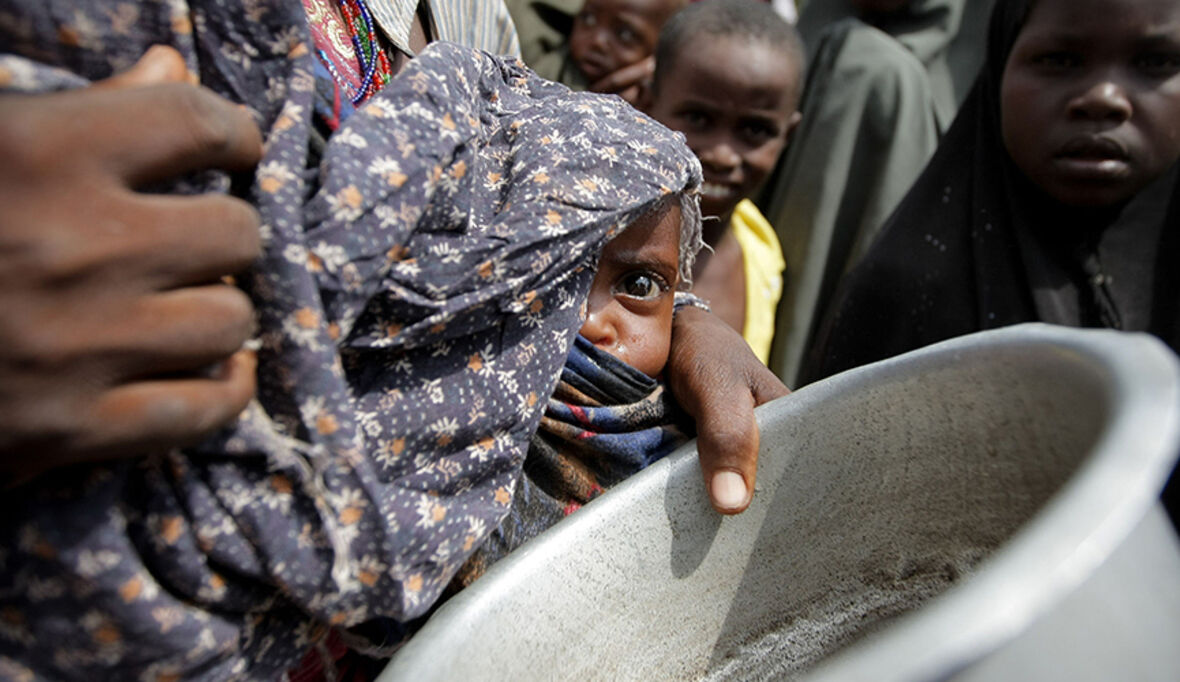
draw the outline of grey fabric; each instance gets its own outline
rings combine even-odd
[[[948,127],[958,106],[966,96],[983,62],[986,27],[993,0],[915,0],[907,10],[895,16],[875,21],[875,26],[894,38],[923,64],[930,79],[942,130]],[[822,33],[834,23],[858,15],[850,0],[813,0],[801,11],[798,29],[805,42],[810,46],[817,44]]]
[[[878,229],[903,196],[938,144],[938,124],[930,84],[921,63],[894,39],[856,19],[846,19],[831,28],[820,43],[802,104],[803,118],[764,196],[764,209],[781,242],[786,263],[783,294],[779,306],[769,367],[792,386],[805,349],[840,278],[862,255]]]
[[[804,118],[758,203],[780,237],[787,266],[769,366],[788,384],[796,383],[799,365],[840,278],[857,262],[935,150],[941,132],[947,128],[982,59],[985,22],[978,17],[991,6],[991,1],[916,0],[906,12],[874,26],[855,16],[849,0],[814,1],[803,7],[798,28],[808,47],[811,65],[801,107]]]

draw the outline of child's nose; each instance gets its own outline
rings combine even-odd
[[[741,157],[731,143],[726,140],[720,140],[702,149],[698,156],[703,165],[717,171],[729,171],[740,165]]]
[[[593,31],[591,35],[591,44],[600,51],[604,52],[609,48],[610,42],[610,38],[608,30],[604,27],[600,26]]]
[[[582,326],[579,333],[589,341],[599,348],[613,353],[618,343],[618,330],[608,306],[596,306],[592,305]]]
[[[1115,79],[1105,78],[1093,84],[1069,103],[1070,116],[1087,120],[1120,122],[1129,119],[1134,111],[1125,89]]]

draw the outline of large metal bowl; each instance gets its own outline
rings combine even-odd
[[[692,444],[611,491],[516,552],[439,610],[390,664],[384,680],[551,679],[778,679],[797,676],[820,680],[1049,679],[1180,679],[1180,545],[1156,499],[1180,449],[1180,368],[1169,349],[1146,335],[1028,325],[959,338],[818,382],[759,410],[762,438],[757,494],[747,513],[723,519],[708,505]]]

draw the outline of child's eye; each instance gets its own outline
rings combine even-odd
[[[777,128],[764,122],[747,122],[742,125],[741,134],[750,142],[754,144],[760,144],[778,135]]]
[[[637,41],[638,37],[637,33],[628,27],[621,27],[616,30],[616,35],[621,44],[629,45]]]
[[[709,116],[703,112],[695,110],[688,110],[681,112],[680,116],[684,123],[691,128],[699,130],[708,126],[710,121]]]
[[[592,27],[596,25],[596,21],[594,15],[586,10],[577,15],[576,20],[583,25],[587,27]]]
[[[1051,69],[1063,69],[1072,68],[1080,65],[1081,61],[1078,56],[1068,52],[1049,52],[1037,56],[1033,58],[1032,62],[1037,65]]]
[[[1134,67],[1151,75],[1165,77],[1180,72],[1180,53],[1172,53],[1161,52],[1138,55],[1134,60]]]
[[[655,299],[667,291],[667,286],[662,277],[652,272],[646,271],[638,271],[625,274],[617,283],[615,287],[615,293],[638,299]]]

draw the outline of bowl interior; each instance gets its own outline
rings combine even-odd
[[[1119,364],[1119,348],[1088,348],[1089,339],[1035,327],[968,337],[822,381],[761,409],[762,439],[756,501],[744,515],[722,518],[708,507],[692,444],[601,497],[493,568],[485,577],[443,607],[393,661],[383,679],[461,679],[471,675],[516,679],[544,674],[549,679],[778,679],[795,676],[951,587],[965,583],[985,561],[1099,461],[1120,456],[1110,438],[1140,404],[1126,397],[1127,386],[1141,380]],[[1176,441],[1174,420],[1158,425],[1173,445]],[[1175,383],[1173,364],[1166,364],[1168,382]]]

